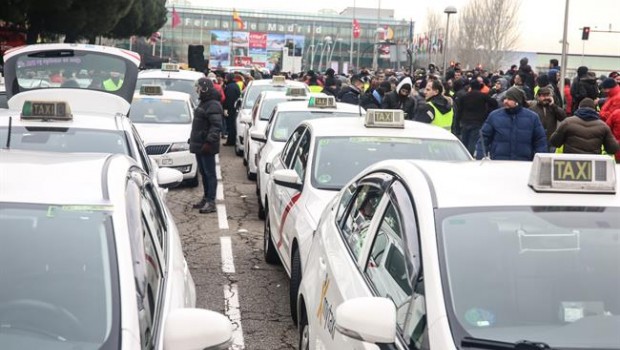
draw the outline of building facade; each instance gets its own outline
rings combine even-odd
[[[410,22],[393,20],[393,10],[382,10],[381,15],[388,15],[379,19],[375,8],[375,18],[363,17],[373,12],[369,9],[361,9],[355,19],[359,24],[359,37],[352,39],[353,31],[353,16],[351,10],[340,14],[328,13],[311,14],[276,11],[236,10],[236,21],[233,17],[233,9],[225,9],[177,5],[169,10],[168,22],[160,30],[160,39],[154,44],[153,53],[167,59],[180,62],[187,62],[188,45],[204,45],[204,58],[209,60],[210,67],[225,67],[231,65],[249,65],[266,67],[272,69],[282,62],[283,51],[288,55],[298,57],[301,62],[301,70],[313,69],[323,71],[330,67],[340,72],[345,72],[354,67],[371,67],[376,51],[378,67],[398,67],[407,65],[406,46],[410,36]]]

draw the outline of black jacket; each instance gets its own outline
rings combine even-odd
[[[408,89],[411,90],[413,85],[411,79],[408,77],[406,77],[398,84],[394,91],[385,94],[381,106],[384,109],[401,109],[406,114],[404,119],[413,120],[416,110],[416,101],[411,95],[405,96],[400,95],[399,91],[408,84]]]
[[[195,154],[212,155],[219,153],[219,139],[222,126],[223,109],[219,101],[219,94],[215,89],[210,89],[207,93],[202,95],[199,104],[194,113],[194,117],[189,141],[190,145],[190,152]]]
[[[340,101],[344,103],[347,103],[355,105],[359,105],[360,103],[360,90],[353,86],[349,86],[342,89],[340,95]]]
[[[435,115],[434,109],[427,102],[432,102],[438,110],[442,113],[446,113],[450,111],[452,107],[449,101],[442,95],[436,95],[426,102],[421,104],[417,109],[417,111],[413,120],[420,122],[431,124],[434,119]]]
[[[365,110],[370,109],[380,109],[381,107],[379,100],[378,102],[374,95],[373,97],[374,90],[370,89],[360,97],[360,103],[361,107]]]
[[[228,111],[229,116],[235,113],[235,103],[239,98],[241,96],[241,92],[239,87],[237,83],[233,82],[228,82],[224,88],[225,100],[223,107],[225,109]]]
[[[498,107],[497,101],[488,95],[477,90],[473,90],[460,97],[456,102],[454,121],[455,127],[458,127],[462,125],[471,125],[482,126],[489,113]]]

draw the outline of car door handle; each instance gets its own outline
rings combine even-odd
[[[327,266],[324,258],[323,257],[319,257],[319,266],[322,271],[325,271],[327,268]]]

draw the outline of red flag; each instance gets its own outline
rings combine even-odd
[[[358,19],[353,19],[353,37],[355,38],[359,38],[361,33],[361,29],[360,24],[357,20]]]
[[[171,27],[174,28],[179,25],[181,24],[181,20],[180,16],[176,11],[174,6],[173,5],[172,16],[172,20]]]

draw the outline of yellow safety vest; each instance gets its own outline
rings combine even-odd
[[[428,103],[434,110],[434,114],[435,118],[432,120],[431,124],[445,129],[449,131],[451,130],[451,128],[453,120],[453,111],[452,107],[447,113],[442,114],[432,102],[428,102]]]
[[[317,85],[309,85],[309,87],[310,91],[314,93],[318,93],[322,92],[323,88],[323,86]]]
[[[123,79],[119,79],[118,84],[117,83],[116,85],[112,79],[108,79],[103,82],[103,86],[106,91],[116,91],[120,89],[123,83]]]

